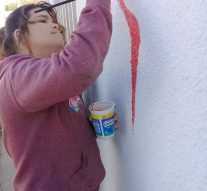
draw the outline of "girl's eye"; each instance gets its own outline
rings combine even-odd
[[[46,23],[46,20],[39,20],[39,22],[44,23]]]

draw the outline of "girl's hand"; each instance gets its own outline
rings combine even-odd
[[[118,115],[115,111],[115,125],[116,131],[119,127],[118,122]]]

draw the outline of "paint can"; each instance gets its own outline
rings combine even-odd
[[[89,110],[91,113],[92,123],[94,127],[96,134],[97,137],[101,139],[107,139],[113,137],[115,134],[115,110],[114,112],[115,107],[115,103],[111,101],[101,101],[93,103],[89,106]]]

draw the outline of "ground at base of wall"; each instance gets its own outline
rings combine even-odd
[[[14,168],[11,160],[6,153],[3,144],[2,137],[0,134],[0,191],[12,191],[12,185],[11,187],[12,179],[12,178],[14,174]]]

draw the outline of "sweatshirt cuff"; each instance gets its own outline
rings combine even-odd
[[[111,0],[87,0],[86,5],[100,5],[108,7],[110,7],[111,3]]]

